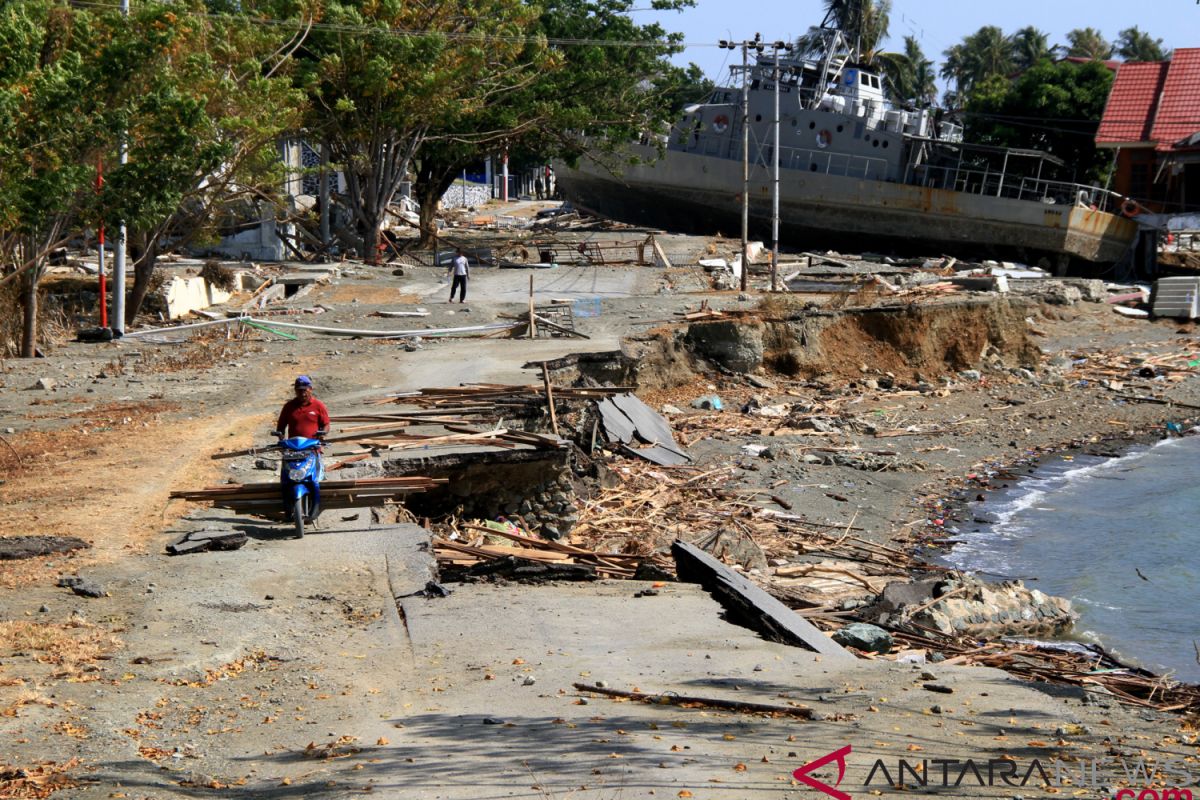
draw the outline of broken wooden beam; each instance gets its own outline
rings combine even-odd
[[[813,718],[813,709],[802,706],[780,706],[738,701],[680,695],[671,692],[658,695],[640,692],[624,691],[580,683],[572,683],[574,688],[581,691],[634,700],[654,705],[675,705],[679,706],[712,708],[747,713],[764,714],[774,716],[791,716],[809,720]]]

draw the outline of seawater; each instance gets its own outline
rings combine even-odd
[[[1080,615],[1073,635],[1081,640],[1096,641],[1122,659],[1188,682],[1200,682],[1197,645],[1200,633],[1200,436],[1165,440],[1115,459],[1090,456],[1059,456],[1044,463],[1033,474],[971,506],[976,518],[990,520],[986,525],[968,525],[944,561],[988,579],[1019,578],[1046,593],[1070,598]]]

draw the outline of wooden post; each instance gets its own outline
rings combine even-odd
[[[536,338],[537,334],[534,306],[534,279],[531,273],[529,280],[529,338]]]
[[[556,414],[551,385],[546,362],[542,362],[542,369],[547,402],[549,409],[552,425],[552,429],[555,435],[559,437],[559,429],[557,423]]]

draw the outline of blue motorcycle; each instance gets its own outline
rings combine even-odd
[[[323,478],[323,468],[319,451],[322,444],[321,440],[300,437],[279,440],[282,457],[280,484],[283,509],[286,516],[290,516],[297,538],[303,538],[305,522],[315,522],[320,513],[320,482]]]

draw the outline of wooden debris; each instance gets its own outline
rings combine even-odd
[[[452,531],[460,537],[457,541],[441,537],[434,539],[434,549],[439,565],[462,568],[474,566],[506,558],[515,558],[523,561],[588,567],[596,577],[619,579],[633,578],[643,557],[628,554],[594,552],[562,542],[544,539],[528,533],[520,533],[472,523],[451,526]],[[490,543],[489,538],[506,540],[513,545]]]
[[[424,491],[440,484],[446,483],[446,479],[437,479],[422,477],[400,478],[367,478],[344,481],[324,481],[320,487],[321,509],[326,510],[377,505],[399,501],[407,494]],[[224,486],[197,490],[172,492],[170,498],[209,503],[214,506],[245,513],[271,513],[283,510],[279,483],[275,482]]]
[[[578,691],[634,700],[654,705],[672,705],[693,708],[712,708],[746,713],[763,714],[771,716],[789,716],[809,720],[813,719],[813,709],[803,706],[782,706],[681,695],[672,692],[659,695],[639,692],[624,691],[580,683],[572,683],[573,687]]]

